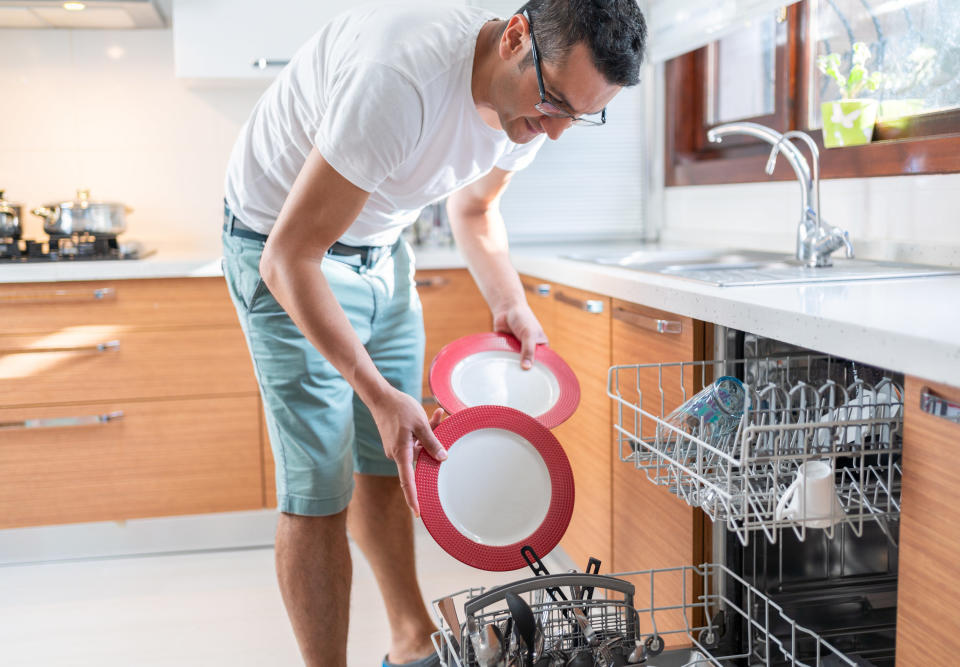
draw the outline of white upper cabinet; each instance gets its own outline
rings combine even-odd
[[[373,0],[355,0],[351,3],[329,0],[173,0],[173,28],[176,76],[195,80],[253,81],[271,79],[302,44],[332,17],[351,6]],[[447,4],[466,4],[464,0],[447,0]]]

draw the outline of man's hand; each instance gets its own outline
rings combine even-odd
[[[443,415],[443,411],[438,409],[428,423],[422,407],[414,398],[395,389],[391,388],[385,396],[369,407],[379,430],[386,456],[397,464],[401,488],[407,503],[417,517],[420,516],[416,490],[414,468],[415,454],[421,448],[438,461],[444,461],[447,457],[446,450],[433,434],[432,428],[438,424]]]
[[[524,369],[532,368],[537,344],[546,344],[548,340],[540,324],[527,303],[525,301],[504,311],[494,313],[494,331],[511,334],[521,342],[521,364]]]

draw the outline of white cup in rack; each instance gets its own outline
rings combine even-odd
[[[827,528],[841,521],[844,516],[844,510],[837,493],[832,465],[829,461],[818,460],[806,462],[800,466],[796,478],[788,487],[780,498],[775,511],[775,518],[779,521],[786,520],[798,522],[809,528]]]

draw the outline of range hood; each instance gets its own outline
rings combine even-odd
[[[56,28],[83,29],[115,29],[166,28],[166,20],[153,0],[81,0],[74,2],[47,0],[0,0],[0,28],[22,28],[33,29]]]

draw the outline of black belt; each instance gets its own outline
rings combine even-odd
[[[325,253],[332,259],[346,263],[352,266],[362,266],[369,269],[374,266],[385,256],[392,253],[399,242],[391,246],[351,246],[335,241]],[[229,235],[261,242],[266,242],[268,236],[253,230],[242,223],[225,204],[224,209],[224,223],[223,228]]]

